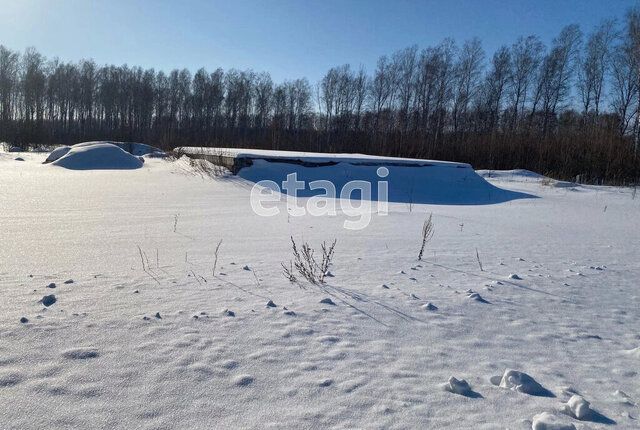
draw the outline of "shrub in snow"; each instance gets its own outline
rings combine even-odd
[[[555,416],[547,412],[544,412],[533,417],[532,426],[532,430],[576,430],[574,424],[567,424],[562,422]]]
[[[291,281],[295,281],[295,277],[292,273],[293,266],[307,281],[313,284],[322,284],[328,273],[328,269],[333,257],[336,243],[335,238],[331,245],[327,246],[326,241],[321,244],[321,258],[319,262],[314,255],[315,251],[308,243],[303,242],[300,251],[293,237],[291,237],[293,255],[294,259],[290,264],[289,268],[283,263],[281,263],[284,275]]]
[[[423,255],[424,249],[427,243],[432,237],[434,232],[433,228],[432,217],[432,212],[428,218],[423,224],[422,235],[422,241],[421,246],[418,257],[418,260],[421,260]]]

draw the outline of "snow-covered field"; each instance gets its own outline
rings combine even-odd
[[[48,154],[0,153],[0,428],[149,428],[364,428],[545,429],[553,422],[572,428],[640,428],[640,196],[634,199],[630,188],[559,185],[526,172],[478,172],[496,187],[534,196],[487,205],[438,205],[389,203],[389,216],[373,216],[364,230],[343,229],[344,214],[333,217],[288,216],[284,201],[277,217],[258,217],[251,209],[249,198],[252,182],[237,176],[211,177],[187,163],[144,156],[142,167],[128,170],[72,170],[43,162]],[[292,284],[282,274],[280,263],[291,260],[291,236],[314,246],[337,238],[335,258],[326,285]],[[423,222],[432,211],[435,233],[421,262],[417,261]],[[212,274],[215,248],[221,239],[216,274]]]

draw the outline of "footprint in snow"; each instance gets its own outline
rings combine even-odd
[[[254,378],[252,376],[248,375],[239,375],[232,379],[235,386],[247,386],[253,383],[254,382]]]
[[[220,363],[221,367],[222,367],[229,370],[233,369],[239,366],[239,364],[237,361],[233,360],[226,360]]]
[[[329,298],[325,298],[319,301],[321,302],[318,303],[324,304],[331,305],[335,306],[335,303]]]
[[[320,381],[318,385],[322,387],[327,387],[331,385],[332,385],[333,381],[332,379],[324,379]]]
[[[431,311],[435,311],[438,310],[438,307],[434,305],[430,302],[427,303],[422,305],[421,308],[425,310]]]
[[[329,336],[322,336],[317,339],[319,342],[323,343],[327,342],[328,343],[335,343],[340,341],[340,338],[336,336],[332,336],[328,335]]]
[[[629,395],[624,392],[620,390],[615,390],[614,395],[620,398],[619,402],[624,405],[627,406],[637,406],[637,403],[633,402],[633,401],[629,396]]]
[[[83,360],[93,358],[98,358],[99,354],[98,350],[94,348],[84,347],[80,347],[78,348],[70,349],[62,353],[62,356],[67,359],[76,360]]]

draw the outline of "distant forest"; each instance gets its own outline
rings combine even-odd
[[[0,141],[24,147],[41,144],[70,144],[88,140],[114,140],[139,141],[167,149],[187,145],[237,147],[332,152],[358,152],[381,155],[426,158],[470,162],[475,168],[492,169],[523,168],[569,180],[578,175],[598,183],[632,183],[640,179],[640,156],[638,149],[640,130],[640,8],[635,8],[619,21],[606,21],[585,35],[576,24],[567,26],[545,47],[537,36],[522,37],[487,57],[478,38],[459,44],[450,39],[423,49],[413,46],[380,58],[372,73],[345,65],[332,68],[315,86],[304,78],[276,84],[268,73],[234,70],[174,70],[169,73],[129,66],[98,65],[91,60],[70,63],[47,59],[31,47],[21,54],[0,45]]]

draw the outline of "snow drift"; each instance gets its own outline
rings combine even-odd
[[[57,166],[73,170],[114,169],[136,169],[142,167],[143,161],[142,157],[135,156],[127,152],[120,147],[110,143],[92,143],[86,144],[76,145],[67,149],[59,148],[53,151],[52,155],[58,157],[51,164]]]
[[[162,151],[152,146],[140,143],[130,142],[95,141],[88,142],[84,142],[69,146],[64,146],[54,149],[47,158],[44,163],[45,164],[51,163],[59,159],[64,156],[70,151],[75,148],[81,148],[94,146],[100,144],[107,144],[115,146],[132,155],[138,156],[151,155],[149,156],[165,155]]]
[[[320,180],[330,181],[335,187],[338,195],[347,183],[354,180],[365,181],[371,184],[371,200],[378,201],[378,182],[383,181],[388,182],[388,201],[397,203],[474,205],[499,203],[521,198],[534,197],[527,194],[501,189],[491,184],[477,174],[470,165],[461,163],[427,162],[423,164],[391,165],[386,159],[382,159],[366,164],[357,164],[348,160],[326,165],[309,167],[308,165],[282,161],[269,161],[261,159],[252,159],[252,165],[239,170],[238,176],[253,182],[266,180],[273,181],[280,185],[287,180],[287,175],[295,172],[297,181],[305,181],[305,189],[298,191],[298,197],[309,197],[322,194],[319,190],[310,190],[309,183]],[[385,177],[380,175],[379,167],[385,167],[388,173]],[[351,196],[357,198],[361,196]]]

